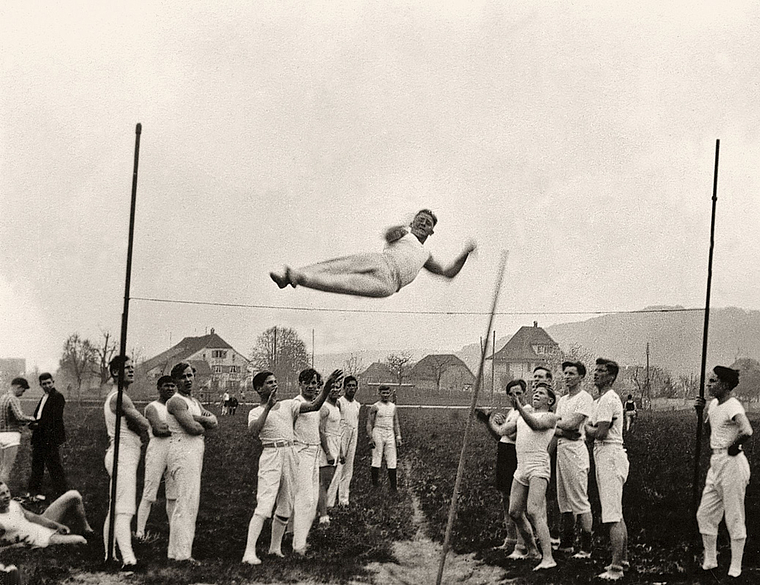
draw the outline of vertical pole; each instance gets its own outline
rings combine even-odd
[[[482,382],[487,345],[493,323],[506,264],[508,252],[504,250],[501,255],[499,268],[493,300],[485,338],[486,342],[483,347],[468,417],[465,428],[452,498],[450,507],[440,563],[436,581],[436,585],[440,585],[442,580],[446,557],[449,549],[451,535],[456,514],[457,502],[464,469],[465,456],[468,439],[477,403],[478,392]]]
[[[126,353],[127,333],[130,292],[131,274],[134,234],[139,153],[141,130],[141,124],[137,123],[136,129],[132,186],[127,258],[124,299],[121,328],[120,347],[121,365],[118,377],[118,389],[117,394],[113,460],[111,479],[109,514],[109,525],[106,561],[113,560],[115,511],[115,503],[117,490],[118,472],[118,460],[119,456],[123,393],[124,389],[124,369]]]
[[[496,333],[494,329],[493,334],[492,351],[491,358],[492,364],[491,395],[491,402],[493,403],[494,399],[495,377],[495,355]]]
[[[315,352],[315,331],[316,330],[312,329],[312,350],[311,363],[311,367],[314,368],[315,358],[314,360]]]
[[[702,354],[700,373],[699,398],[704,399],[704,389],[706,369],[711,289],[714,243],[714,238],[716,214],[719,154],[720,139],[716,140],[711,222],[706,293],[703,333]],[[695,533],[698,533],[696,522],[696,513],[699,501],[699,475],[701,452],[703,417],[703,406],[697,408],[697,424],[692,499],[692,505]]]
[[[650,379],[650,346],[648,341],[646,347],[646,381],[645,386],[647,401],[647,403],[651,405]]]

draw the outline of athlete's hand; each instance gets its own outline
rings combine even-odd
[[[375,447],[375,443],[373,439],[371,437],[369,440],[368,438],[369,447],[372,449],[376,448]]]
[[[396,445],[398,446],[402,446],[403,444],[402,438],[399,436],[397,436],[396,439]]]
[[[506,421],[506,417],[503,413],[499,412],[498,412],[493,415],[492,419],[495,425],[503,425]]]
[[[705,398],[699,396],[695,398],[694,403],[694,408],[698,410],[699,411],[704,409],[706,402]]]
[[[337,382],[343,378],[343,370],[337,369],[332,372],[325,385],[328,390],[335,386]]]
[[[391,243],[398,240],[408,233],[408,229],[404,226],[394,226],[385,231],[385,239],[387,243]]]
[[[270,395],[266,405],[270,407],[270,410],[276,404],[277,400],[277,389],[275,389]]]
[[[468,255],[476,251],[477,249],[477,245],[475,241],[471,239],[470,239],[466,241],[465,247],[463,253]]]

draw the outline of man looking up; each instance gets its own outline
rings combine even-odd
[[[197,563],[192,556],[192,549],[195,533],[195,527],[200,501],[201,477],[205,444],[204,436],[207,430],[217,428],[217,419],[212,413],[204,409],[196,398],[192,396],[195,370],[190,364],[183,362],[172,367],[171,376],[177,385],[178,391],[167,402],[167,424],[171,433],[170,443],[167,461],[170,475],[175,484],[176,501],[169,523],[168,559]]]
[[[628,477],[629,463],[623,444],[623,410],[622,401],[612,386],[619,372],[619,365],[612,360],[597,358],[594,373],[594,382],[598,395],[594,402],[594,408],[584,427],[587,440],[593,441],[594,457],[597,483],[602,512],[602,523],[609,527],[612,562],[599,577],[606,580],[620,580],[624,575],[624,571],[629,565],[627,558],[627,528],[623,516],[622,501],[623,487]]]

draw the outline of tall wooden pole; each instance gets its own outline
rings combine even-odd
[[[446,557],[450,546],[450,539],[456,514],[457,502],[464,468],[465,456],[469,434],[477,403],[478,392],[481,386],[488,343],[492,327],[508,255],[508,251],[502,251],[496,285],[493,297],[492,306],[485,337],[486,343],[482,344],[481,357],[467,421],[464,433],[462,446],[448,518],[440,563],[436,581],[436,585],[440,585],[442,580]]]
[[[113,560],[114,539],[115,507],[117,488],[121,422],[124,385],[124,368],[127,354],[126,350],[132,262],[138,169],[141,128],[141,124],[137,123],[135,133],[134,160],[130,215],[124,300],[122,317],[120,346],[121,366],[119,371],[118,382],[114,443],[109,512],[109,524],[106,561]]]
[[[701,367],[700,372],[699,398],[704,399],[704,391],[707,355],[711,288],[716,214],[718,175],[719,151],[720,139],[716,140],[712,202],[712,209],[707,279],[703,334]],[[697,425],[692,498],[692,504],[694,524],[696,530],[696,513],[699,501],[699,486],[700,466],[704,405],[696,407],[697,415]]]

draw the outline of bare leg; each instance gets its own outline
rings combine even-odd
[[[528,520],[534,525],[542,553],[542,561],[534,570],[548,569],[556,566],[552,553],[551,538],[546,515],[546,490],[548,483],[547,479],[534,477],[530,481],[530,486],[528,494],[527,509]]]
[[[56,534],[52,534],[49,540],[49,545],[55,545],[78,544],[86,544],[86,540],[83,536],[70,534],[68,535]]]
[[[76,532],[80,532],[85,534],[93,531],[87,520],[84,508],[81,494],[75,490],[69,490],[54,501],[45,511],[42,515],[47,518],[56,522],[69,526]],[[64,521],[67,517],[75,522],[68,523]]]
[[[381,253],[371,253],[344,257],[319,263],[298,269],[288,269],[285,274],[273,272],[269,274],[282,289],[282,283],[314,289],[332,293],[369,297],[386,297],[396,293],[397,285],[386,260]]]
[[[509,499],[510,503],[509,514],[516,527],[520,537],[528,549],[526,553],[516,549],[510,557],[513,558],[524,558],[527,556],[537,556],[538,554],[533,537],[533,531],[525,513],[527,509],[528,491],[528,487],[517,481],[513,481]]]

